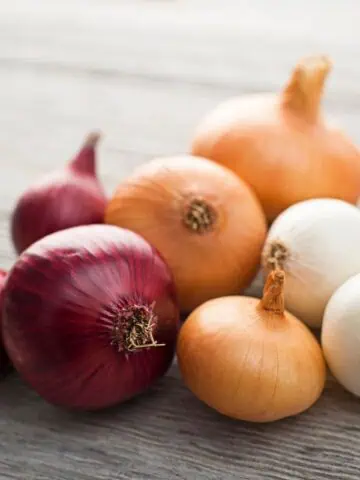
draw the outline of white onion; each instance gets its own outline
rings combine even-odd
[[[321,340],[325,356],[330,369],[335,377],[344,387],[355,395],[360,396],[360,284],[360,275],[358,274],[350,279],[337,290],[331,298],[326,308],[323,321]]]
[[[360,272],[360,211],[354,206],[340,200],[332,199],[316,199],[302,202],[290,207],[279,216],[271,226],[263,251],[263,264],[265,268],[269,268],[275,255],[279,259],[278,263],[284,270],[286,274],[285,299],[287,309],[312,327],[320,327],[325,307],[334,291],[349,278]]]

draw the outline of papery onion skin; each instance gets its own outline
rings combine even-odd
[[[73,228],[53,234],[39,241],[23,253],[9,274],[4,293],[3,336],[8,353],[14,365],[25,381],[50,403],[68,408],[94,410],[111,406],[124,401],[145,390],[157,379],[165,373],[172,362],[179,322],[179,315],[172,275],[165,263],[153,247],[135,233],[115,227],[102,225],[93,225]],[[130,351],[126,348],[120,349],[121,328],[117,329],[124,316],[124,307],[140,305],[153,312],[155,318],[152,327],[153,338],[160,345]]]
[[[140,168],[125,181],[120,184],[107,208],[105,222],[127,228],[140,234],[159,250],[165,259],[173,273],[182,311],[189,311],[208,299],[223,295],[234,294],[249,285],[256,273],[260,260],[260,253],[267,230],[265,218],[258,201],[248,186],[234,175],[231,171],[205,159],[184,155],[181,156],[157,159]]]
[[[45,176],[21,195],[16,204],[11,219],[11,230],[12,240],[18,255],[36,241],[54,232],[81,225],[98,224],[103,222],[106,203],[106,198],[102,187],[96,176],[96,168],[95,147],[101,135],[96,132],[89,134],[78,153],[65,169]]]
[[[270,229],[263,249],[262,262],[266,272],[275,266],[282,268],[288,277],[285,286],[285,297],[286,309],[313,328],[320,328],[322,323],[325,308],[334,291],[350,277],[360,272],[360,211],[354,206],[340,200],[332,199],[314,199],[301,202],[292,206],[285,211],[275,220]]]
[[[360,356],[360,339],[359,335],[360,329],[360,274],[358,274],[348,280],[335,291],[328,304],[325,310],[321,334],[321,341],[325,357],[332,374],[343,387],[356,396],[360,397],[360,376],[359,372]]]
[[[287,312],[283,312],[283,299],[279,298],[279,285],[275,276],[279,273],[272,272],[273,277],[266,284],[263,300],[247,297],[225,297],[208,301],[196,309],[185,322],[180,331],[177,346],[177,357],[182,376],[189,389],[202,401],[219,412],[233,418],[251,422],[270,422],[301,413],[313,405],[320,396],[324,388],[326,369],[320,346],[313,335],[304,324]]]
[[[191,152],[210,159],[230,168],[252,187],[260,200],[269,221],[273,221],[280,213],[291,205],[307,199],[325,197],[337,198],[355,204],[360,194],[360,151],[344,133],[330,125],[322,116],[320,110],[320,103],[325,80],[331,67],[330,59],[321,56],[307,58],[300,61],[294,70],[288,83],[281,94],[257,94],[231,99],[221,104],[201,122],[193,138]]]
[[[3,297],[3,293],[4,285],[6,280],[7,272],[1,269],[0,270],[0,375],[4,374],[8,369],[9,363],[7,355],[3,346],[2,331],[2,313]]]

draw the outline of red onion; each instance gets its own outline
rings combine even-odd
[[[5,350],[3,346],[2,335],[2,312],[3,294],[3,290],[7,273],[3,270],[0,269],[0,375],[2,375],[7,369],[9,363],[8,360]]]
[[[173,358],[179,322],[179,314],[172,276],[167,266],[155,249],[137,234],[114,226],[95,225],[78,227],[52,234],[37,242],[22,254],[8,276],[4,291],[4,309],[3,332],[6,349],[15,367],[26,382],[50,403],[70,408],[94,410],[110,406],[126,400],[143,391],[168,370]]]
[[[90,133],[86,139],[82,147],[78,153],[65,169],[46,176],[22,195],[16,205],[12,216],[11,227],[12,239],[16,250],[19,254],[36,241],[51,233],[80,225],[103,223],[106,200],[103,190],[96,176],[95,159],[95,147],[99,139],[99,133]]]

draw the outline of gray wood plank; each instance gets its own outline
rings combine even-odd
[[[326,52],[334,58],[335,68],[329,82],[325,105],[328,112],[336,117],[356,141],[360,141],[360,65],[357,61],[360,33],[357,27],[360,5],[356,0],[288,2],[284,0],[121,0],[18,0],[14,2],[0,2],[0,161],[2,169],[0,195],[0,265],[9,268],[15,259],[8,236],[8,217],[17,195],[41,174],[63,164],[76,149],[85,133],[92,128],[101,128],[105,134],[100,150],[100,174],[109,195],[120,180],[138,164],[155,156],[187,151],[192,130],[203,114],[221,100],[237,93],[279,89],[296,59],[312,52]],[[211,480],[240,478],[246,480],[333,479],[358,480],[360,465],[360,403],[330,379],[323,397],[310,411],[298,417],[268,425],[251,425],[224,418],[204,406],[182,385],[175,363],[167,376],[144,395],[117,408],[98,414],[77,414],[61,411],[43,402],[14,375],[0,384],[0,479],[48,480],[157,479]]]

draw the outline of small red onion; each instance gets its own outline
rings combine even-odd
[[[155,249],[137,234],[114,226],[94,225],[74,228],[52,234],[37,242],[22,254],[10,272],[4,290],[4,309],[3,330],[4,342],[11,361],[25,381],[50,403],[70,408],[93,410],[107,407],[126,400],[143,391],[167,371],[173,359],[179,322],[179,314],[172,276],[167,266]]]
[[[2,311],[3,295],[3,291],[7,273],[4,270],[0,269],[0,375],[1,375],[6,372],[7,369],[9,365],[8,357],[7,356],[5,350],[3,346],[2,333]]]
[[[105,195],[99,181],[96,176],[95,155],[95,148],[100,136],[96,132],[89,134],[79,152],[64,170],[55,172],[46,176],[23,194],[18,201],[12,214],[11,227],[12,239],[16,250],[19,254],[36,241],[51,233],[76,226],[103,223],[106,200]]]

